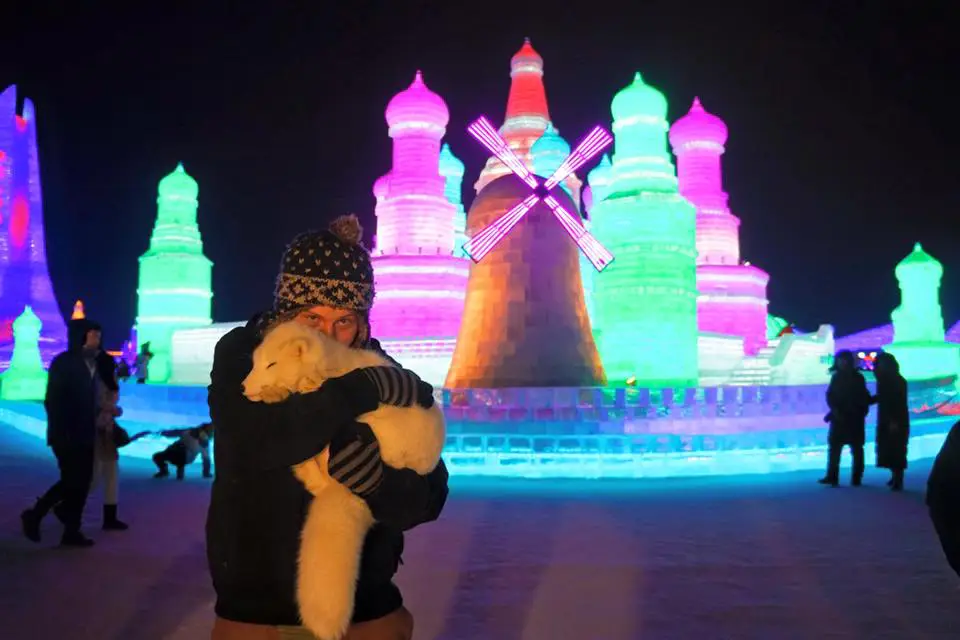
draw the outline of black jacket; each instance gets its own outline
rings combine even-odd
[[[951,429],[933,464],[927,485],[926,501],[930,511],[931,518],[950,566],[960,577],[960,422],[956,422]]]
[[[95,425],[97,406],[94,377],[85,360],[82,348],[88,331],[100,328],[96,324],[83,319],[68,322],[68,349],[54,357],[49,368],[44,404],[47,415],[47,444],[54,448],[68,447],[93,448],[96,431]]]
[[[208,562],[217,596],[216,615],[234,621],[271,625],[298,625],[299,617],[295,596],[299,539],[311,497],[291,472],[291,467],[320,453],[339,430],[353,426],[355,417],[378,406],[376,393],[362,385],[346,386],[347,377],[328,382],[315,393],[293,396],[279,404],[253,403],[242,395],[242,382],[252,367],[252,354],[260,339],[254,322],[226,334],[216,346],[208,398],[211,418],[218,432],[214,450],[216,471],[206,528]],[[395,611],[403,602],[393,581],[403,548],[403,531],[438,517],[447,497],[447,471],[442,464],[426,478],[412,471],[385,468],[383,484],[367,502],[378,523],[364,542],[354,615],[354,621],[373,620]]]
[[[907,459],[908,445],[910,432],[907,382],[900,374],[877,376],[877,392],[875,399],[877,406],[876,445],[877,467],[895,470],[907,469]]]
[[[833,374],[826,395],[827,403],[830,410],[830,425],[828,437],[830,444],[862,446],[865,441],[865,422],[871,401],[871,397],[862,374],[858,370],[840,371]]]

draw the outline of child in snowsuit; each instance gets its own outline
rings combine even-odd
[[[213,434],[213,423],[204,423],[195,428],[163,431],[161,435],[168,437],[178,438],[178,440],[162,451],[154,454],[153,460],[159,469],[154,478],[163,478],[169,476],[168,463],[176,466],[176,476],[177,480],[183,480],[186,465],[191,464],[199,454],[202,458],[203,472],[203,478],[212,478],[211,461],[209,444]]]

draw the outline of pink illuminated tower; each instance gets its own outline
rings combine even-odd
[[[723,191],[721,160],[728,134],[727,127],[721,119],[705,110],[696,97],[687,115],[676,121],[670,130],[669,139],[676,156],[680,194],[697,207],[696,229],[698,309],[698,327],[701,332],[743,337],[745,355],[754,355],[767,344],[766,335],[767,306],[766,287],[770,276],[762,270],[740,260],[739,231],[740,220],[728,208],[728,195]]]
[[[33,103],[28,99],[24,100],[21,114],[16,113],[17,101],[16,86],[10,86],[0,94],[0,368],[6,368],[13,350],[13,321],[23,313],[26,306],[31,307],[41,322],[39,344],[43,361],[47,364],[55,354],[66,347],[66,326],[55,298],[47,266],[37,140],[37,122]]]
[[[372,333],[393,356],[431,382],[442,381],[445,377],[459,329],[469,268],[469,259],[454,256],[456,207],[445,195],[446,180],[440,173],[440,145],[450,116],[444,100],[426,87],[418,70],[411,85],[389,101],[385,115],[393,145],[392,169],[374,183],[377,224],[376,246],[372,252],[377,300],[371,315]]]

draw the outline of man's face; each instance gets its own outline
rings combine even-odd
[[[355,311],[339,309],[323,306],[316,306],[300,312],[295,318],[297,322],[311,327],[327,335],[343,345],[352,346],[357,338],[360,327],[360,319]]]
[[[91,349],[96,349],[100,348],[101,342],[101,331],[97,330],[88,330],[85,337],[84,348]]]

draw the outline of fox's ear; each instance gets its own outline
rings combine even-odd
[[[303,359],[309,348],[309,342],[304,338],[297,338],[288,343],[284,350],[287,356],[294,358],[299,361]]]

